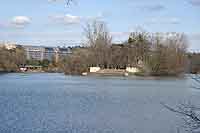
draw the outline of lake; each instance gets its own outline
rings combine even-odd
[[[175,106],[182,102],[190,101],[197,105],[200,98],[200,91],[196,90],[191,87],[194,83],[189,77],[180,79],[176,78],[159,78],[161,79],[147,78],[121,77],[90,77],[68,76],[61,74],[44,73],[30,74],[10,73],[12,74],[4,74],[0,75],[0,132],[24,133],[39,132],[53,133],[57,132],[70,133],[175,133],[177,129],[182,126],[182,120],[180,116],[169,111],[160,104],[162,102],[166,103],[171,106]]]

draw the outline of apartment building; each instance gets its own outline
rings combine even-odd
[[[44,54],[45,48],[40,46],[23,46],[26,53],[27,60],[44,60]]]
[[[26,52],[27,60],[37,60],[41,61],[45,59],[49,60],[50,62],[55,56],[56,61],[57,60],[62,57],[66,56],[72,53],[71,50],[71,48],[67,48],[55,47],[51,47],[35,46],[23,46]]]

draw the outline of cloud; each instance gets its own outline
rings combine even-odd
[[[189,44],[190,48],[190,51],[199,53],[200,51],[200,46],[199,48],[200,40],[200,33],[198,32],[196,33],[192,33],[188,34],[187,33],[189,42],[190,46]]]
[[[134,1],[132,0],[129,5],[131,9],[138,9],[144,11],[153,12],[162,11],[166,9],[167,9],[166,6],[160,3],[155,3],[151,2],[149,3],[145,3],[140,1],[136,2],[137,1],[132,2]]]
[[[48,2],[57,2],[62,1],[62,2],[66,0],[48,0]]]
[[[14,17],[9,20],[1,21],[0,24],[0,28],[3,29],[7,29],[20,28],[24,28],[31,23],[31,19],[29,17],[25,16],[16,16]]]
[[[111,32],[110,34],[113,36],[126,36],[130,34],[130,32]]]
[[[8,28],[9,24],[5,22],[1,21],[3,22],[0,22],[0,27],[1,29],[6,28]]]
[[[194,34],[190,34],[189,37],[189,38],[193,40],[197,40],[200,41],[200,33],[192,33]]]
[[[167,8],[163,5],[159,4],[156,4],[152,5],[148,5],[139,7],[141,8],[148,11],[160,11],[165,9]]]
[[[194,6],[199,6],[200,8],[200,0],[190,0],[189,3]]]
[[[73,45],[79,44],[83,38],[81,32],[68,31],[69,32],[34,32],[22,31],[22,30],[20,31],[2,32],[0,32],[0,40],[5,41],[11,41],[20,43],[24,44],[35,45],[46,45],[53,46],[57,45],[60,46],[65,44],[70,46]]]
[[[76,1],[74,0],[46,0],[50,3],[59,3],[59,2],[64,4],[65,7],[67,7],[72,3],[76,3]]]
[[[112,36],[113,42],[116,43],[121,43],[127,40],[127,39],[130,34],[130,32],[110,32],[110,33]]]
[[[64,23],[69,24],[79,24],[81,19],[81,17],[79,16],[75,16],[68,14],[63,17],[64,18],[61,17],[62,20],[64,20]]]
[[[66,15],[56,15],[50,16],[50,18],[53,22],[62,24],[67,25],[80,24],[81,22],[81,17],[79,16],[75,16],[68,14]]]
[[[171,18],[154,18],[150,19],[150,21],[146,23],[151,24],[180,24],[181,23],[180,19],[173,17]]]
[[[48,0],[48,2],[65,2],[68,3],[76,1],[74,0]]]
[[[106,12],[100,12],[95,16],[89,16],[83,17],[84,20],[89,21],[99,20],[100,21],[104,19],[106,15],[107,17],[108,15],[108,13]]]
[[[63,15],[53,15],[49,17],[51,21],[58,24],[69,25],[75,25],[80,24],[84,22],[92,21],[96,20],[103,21],[103,20],[107,14],[108,13],[102,12],[100,12],[96,15],[98,16],[77,16],[69,14]]]
[[[23,28],[29,24],[31,23],[31,19],[29,17],[25,16],[17,16],[13,17],[13,19],[11,20],[11,24],[17,28]]]

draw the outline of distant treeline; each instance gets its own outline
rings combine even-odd
[[[87,43],[85,44],[85,48],[77,49],[74,51],[72,55],[67,58],[64,62],[64,66],[65,73],[70,74],[79,74],[83,72],[87,72],[89,67],[94,66],[98,66],[104,69],[124,69],[127,67],[136,67],[140,69],[140,74],[145,75],[178,75],[183,73],[186,71],[187,57],[187,51],[188,43],[185,35],[183,34],[174,33],[161,35],[162,34],[152,34],[147,32],[141,31],[132,32],[126,42],[119,44],[112,44],[112,38],[108,31],[105,23],[99,22],[95,22],[91,24],[88,24],[85,30],[85,34],[87,39]]]
[[[72,54],[69,55],[56,61],[53,58],[52,61],[44,60],[42,61],[26,60],[26,56],[25,51],[20,47],[15,48],[17,49],[9,50],[5,49],[4,47],[0,48],[0,71],[5,71],[10,72],[15,71],[19,71],[19,67],[25,65],[38,65],[42,66],[44,71],[60,72],[64,72],[67,74],[80,74],[84,72],[88,72],[88,68],[98,66],[104,69],[124,69],[127,67],[136,67],[141,70],[139,74],[146,75],[178,75],[187,72],[197,73],[200,72],[200,54],[195,54],[187,53],[188,42],[186,36],[183,34],[176,33],[164,34],[154,34],[142,31],[138,31],[132,32],[125,42],[120,44],[112,44],[112,37],[108,31],[105,23],[101,22],[94,22],[89,24],[84,28],[87,42],[81,47],[77,47],[72,49]]]
[[[50,61],[46,59],[41,61],[39,60],[27,60],[26,55],[26,53],[23,47],[17,46],[16,48],[12,49],[9,50],[4,47],[0,47],[0,72],[20,72],[20,68],[26,66],[26,65],[37,66],[42,66],[43,71],[50,72],[64,72],[63,70],[63,66],[62,68],[61,65],[60,59],[57,63],[53,58],[52,61]]]
[[[189,62],[188,67],[189,72],[195,74],[200,73],[200,53],[188,53],[188,58]]]
[[[23,64],[25,64],[26,58],[24,50],[22,47],[18,47],[15,49],[13,49],[9,50],[4,47],[0,47],[0,72],[15,72],[19,71],[19,67]]]

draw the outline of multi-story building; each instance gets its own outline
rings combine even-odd
[[[48,61],[52,61],[55,56],[55,60],[58,61],[59,58],[66,56],[72,53],[71,50],[71,48],[67,48],[55,47],[50,47],[34,46],[23,46],[26,52],[27,60],[36,60],[41,61],[45,59],[50,60]]]
[[[63,57],[68,55],[71,54],[72,54],[72,49],[68,47],[69,48],[64,48],[58,47],[57,50],[57,55],[58,53],[59,57]]]
[[[43,55],[44,59],[46,59],[50,61],[52,61],[55,56],[56,56],[57,52],[55,48],[51,47],[45,47],[44,50],[44,54],[43,52],[44,56]]]
[[[45,48],[40,46],[23,46],[26,52],[27,61],[28,60],[43,60],[44,58],[44,54]]]

